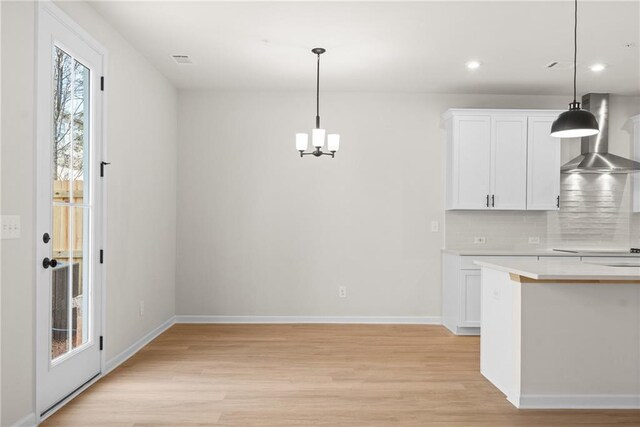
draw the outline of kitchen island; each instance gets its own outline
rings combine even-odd
[[[481,348],[481,373],[506,395],[507,399],[518,408],[640,408],[640,267],[637,260],[631,259],[627,262],[595,263],[564,259],[528,260],[527,259],[495,259],[475,261],[481,268],[481,293],[482,321]]]

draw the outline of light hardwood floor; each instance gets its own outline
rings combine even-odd
[[[44,422],[45,426],[205,426],[212,425],[235,426],[383,426],[398,425],[415,426],[438,425],[502,426],[523,425],[549,426],[560,425],[608,425],[613,424],[640,425],[640,411],[516,410],[479,372],[479,339],[475,337],[456,337],[440,326],[376,325],[181,325],[174,326],[121,366]]]

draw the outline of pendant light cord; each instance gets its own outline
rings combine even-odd
[[[316,108],[317,106],[316,124],[316,128],[320,128],[319,104],[319,82],[320,62],[320,54],[317,54],[317,89],[316,93],[317,97],[317,103]]]
[[[573,96],[573,103],[576,104],[576,96],[577,90],[576,91],[577,68],[577,23],[578,17],[577,4],[577,0],[575,0],[574,5],[574,66],[573,87],[574,91]]]

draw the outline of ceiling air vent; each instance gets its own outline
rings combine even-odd
[[[546,65],[546,68],[550,69],[561,70],[573,69],[573,63],[570,61],[552,61]]]
[[[171,56],[175,63],[180,64],[191,64],[193,63],[191,59],[188,55],[171,55]]]

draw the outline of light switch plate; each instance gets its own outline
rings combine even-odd
[[[1,215],[1,239],[18,239],[21,237],[21,233],[20,216],[16,215]]]
[[[431,221],[431,232],[439,232],[439,222],[437,221]]]

